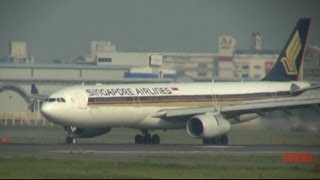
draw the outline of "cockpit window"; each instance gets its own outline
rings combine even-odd
[[[56,98],[50,98],[49,97],[48,102],[55,102],[56,100]]]
[[[44,101],[47,102],[56,102],[56,101],[60,103],[64,103],[67,101],[63,98],[59,97],[60,98],[48,98]]]

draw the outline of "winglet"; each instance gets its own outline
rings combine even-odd
[[[301,73],[303,57],[305,49],[308,36],[311,19],[309,18],[301,18],[297,23],[285,45],[282,50],[278,58],[273,67],[267,75],[261,80],[264,81],[295,81],[300,80],[300,73]]]

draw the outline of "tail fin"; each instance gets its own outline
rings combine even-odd
[[[33,82],[31,85],[31,94],[39,94],[38,90],[35,84]]]
[[[270,71],[261,81],[295,81],[299,80],[300,76],[304,52],[306,45],[308,33],[311,20],[310,18],[303,18],[298,21],[289,38],[286,44],[282,50],[278,58],[273,67]]]

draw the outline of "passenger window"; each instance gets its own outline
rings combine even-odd
[[[66,102],[64,98],[61,98],[61,102]]]
[[[58,100],[56,101],[61,102],[61,99],[59,98],[56,99]]]

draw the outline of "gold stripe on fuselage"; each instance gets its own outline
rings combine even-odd
[[[237,104],[241,104],[243,101],[254,100],[258,100],[267,99],[271,97],[264,96],[266,97],[253,98],[255,97],[249,98],[237,98],[225,100],[217,100],[219,101],[213,100],[208,100],[190,101],[184,100],[186,101],[178,101],[174,100],[170,101],[171,100],[161,101],[134,101],[136,102],[130,101],[118,101],[98,102],[90,102],[89,101],[88,106],[92,107],[103,106],[116,106],[129,107],[127,106],[134,107],[138,107],[136,106],[143,107],[205,107],[217,105]],[[290,97],[287,95],[283,96],[277,96],[272,98],[277,98]]]

